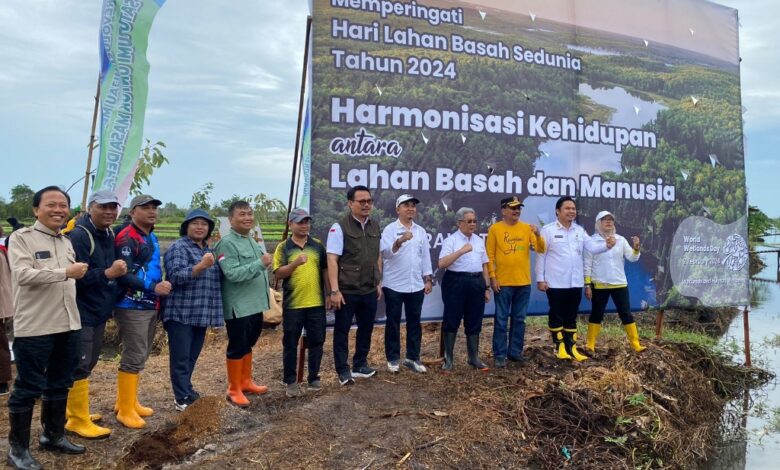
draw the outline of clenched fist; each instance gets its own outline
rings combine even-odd
[[[308,260],[307,254],[303,253],[296,258],[295,263],[298,266],[305,264]]]
[[[110,279],[114,279],[122,276],[127,273],[127,263],[123,260],[119,259],[114,261],[111,266],[104,271],[106,278]]]
[[[154,291],[157,295],[161,296],[165,296],[169,295],[172,289],[172,284],[168,281],[162,281],[156,285],[154,289]]]
[[[209,268],[215,264],[215,259],[213,253],[205,253],[199,263],[200,264],[205,268]]]
[[[88,265],[85,263],[78,262],[73,264],[66,268],[66,277],[72,279],[79,279],[83,278],[87,271]]]
[[[473,249],[472,245],[469,243],[467,243],[459,250],[464,254],[471,252]]]
[[[272,263],[272,256],[270,253],[266,253],[262,255],[261,260],[264,266],[267,267]]]

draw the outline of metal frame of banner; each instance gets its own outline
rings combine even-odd
[[[290,191],[287,208],[287,216],[291,212],[295,194],[296,184],[300,161],[299,155],[300,149],[300,142],[303,119],[305,90],[306,84],[306,76],[308,68],[309,48],[312,25],[312,18],[309,14],[307,18],[304,54],[302,71],[299,103],[298,120],[296,133],[294,157],[293,161]],[[304,371],[304,359],[307,347],[307,343],[304,329],[303,335],[299,338],[297,372],[297,382],[302,384]],[[289,228],[289,224],[285,224],[285,228],[282,236],[282,240],[287,239]]]

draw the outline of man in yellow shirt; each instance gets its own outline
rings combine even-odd
[[[525,320],[531,288],[530,249],[542,254],[546,248],[544,239],[539,236],[539,229],[536,225],[528,224],[519,220],[523,205],[517,196],[501,199],[502,220],[492,225],[488,232],[486,247],[489,260],[488,265],[491,287],[495,294],[495,303],[496,307],[492,345],[495,367],[505,367],[507,359],[516,362],[522,362],[525,330]],[[509,327],[507,332],[507,323],[510,318]]]

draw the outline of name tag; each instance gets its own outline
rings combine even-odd
[[[43,259],[47,259],[51,258],[51,255],[50,251],[46,250],[47,251],[41,251],[35,252],[34,257],[35,255],[35,259],[41,260]]]

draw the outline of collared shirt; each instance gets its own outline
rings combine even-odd
[[[568,229],[558,221],[544,225],[540,232],[546,243],[546,252],[537,254],[535,269],[536,282],[546,282],[550,288],[569,288],[584,287],[583,251],[587,250],[595,254],[607,251],[606,243],[603,239],[599,241],[591,239],[582,227],[573,222]]]
[[[266,269],[262,262],[261,257],[265,253],[262,247],[250,237],[237,233],[231,228],[228,234],[223,237],[214,247],[214,252],[223,275],[221,283],[224,319],[231,319],[240,318],[263,312],[269,309],[269,284]]]
[[[326,243],[327,253],[334,254],[339,256],[343,255],[344,239],[343,231],[338,221],[331,226],[329,231]],[[361,227],[365,230],[365,226],[369,223],[370,216],[365,221],[361,221],[352,215],[353,218],[360,223]]]
[[[613,248],[603,253],[595,255],[588,252],[585,253],[584,272],[586,283],[593,283],[595,288],[608,288],[623,287],[627,286],[627,280],[624,267],[624,258],[630,262],[634,262],[638,260],[640,256],[640,252],[633,249],[625,238],[615,234],[616,244]],[[597,233],[591,238],[597,241],[604,241],[604,237]]]
[[[70,240],[37,221],[32,227],[26,227],[13,232],[10,238],[9,257],[12,275],[15,313],[14,322],[14,334],[18,337],[40,336],[82,329],[76,301],[76,281],[66,277],[66,268],[75,263],[75,255]]]
[[[417,292],[424,289],[424,281],[423,276],[432,276],[432,266],[430,254],[430,246],[426,230],[412,221],[411,230],[407,229],[398,219],[397,220],[384,228],[380,242],[380,250],[383,261],[383,270],[382,285],[394,291],[404,293]],[[393,252],[393,245],[398,238],[407,231],[411,231],[412,235],[412,239],[405,241],[396,252]]]
[[[478,234],[473,234],[467,238],[459,229],[446,238],[442,245],[439,256],[440,259],[456,252],[466,244],[470,243],[473,250],[461,256],[450,265],[447,270],[458,272],[479,273],[483,273],[483,264],[489,263],[484,242]]]
[[[202,248],[190,238],[185,236],[175,241],[166,252],[164,256],[167,279],[172,285],[171,294],[164,299],[164,307],[162,311],[163,321],[171,320],[188,325],[199,327],[218,327],[223,326],[223,311],[220,281],[220,268],[216,264],[200,272],[198,276],[193,276],[193,267],[200,262],[205,254],[213,251],[206,245]]]
[[[0,248],[0,319],[12,318],[14,314],[13,301],[13,293],[11,277],[12,277],[7,255],[7,250],[3,244]]]
[[[531,249],[542,254],[546,248],[545,240],[540,235],[534,234],[529,224],[519,221],[512,226],[500,220],[489,228],[486,244],[486,248],[489,260],[488,269],[490,277],[496,279],[501,286],[526,286],[531,284]]]
[[[290,236],[287,240],[277,245],[274,255],[273,266],[274,271],[293,262],[302,254],[307,255],[307,262],[297,267],[288,278],[283,279],[283,300],[285,309],[297,309],[315,307],[320,307],[324,305],[323,281],[322,272],[327,269],[327,259],[325,249],[320,241],[308,236],[303,248],[297,245]]]

